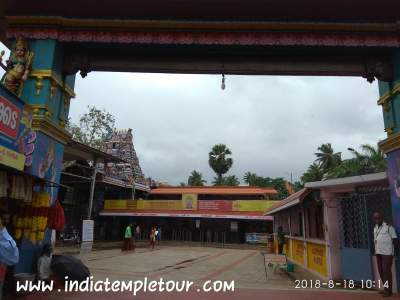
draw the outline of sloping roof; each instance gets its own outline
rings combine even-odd
[[[107,153],[79,142],[71,139],[64,147],[64,161],[77,160],[87,160],[92,161],[98,159],[105,163],[109,162],[120,163],[128,163],[124,160],[120,159],[120,158]]]
[[[305,183],[305,188],[321,188],[340,187],[349,185],[362,184],[366,183],[370,184],[387,180],[387,176],[386,172],[381,172],[379,173],[375,173],[355,176],[345,177],[341,178],[329,179],[322,181],[311,182]]]
[[[201,187],[199,186],[193,187],[162,187],[156,188],[151,190],[150,194],[208,194],[217,195],[215,194],[222,195],[260,195],[277,194],[276,190],[272,188],[264,188],[254,187],[240,186],[236,187],[218,186],[219,187],[211,186],[205,186]]]
[[[304,188],[299,191],[291,195],[283,200],[278,202],[278,203],[271,207],[266,211],[264,215],[269,215],[273,214],[277,212],[301,203],[306,196],[312,191],[308,188]]]

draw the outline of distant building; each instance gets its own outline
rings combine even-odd
[[[118,177],[122,180],[129,182],[130,184],[134,183],[145,184],[147,183],[143,173],[141,169],[137,155],[134,146],[133,141],[132,128],[127,130],[114,130],[110,135],[106,137],[102,146],[102,150],[106,153],[110,154],[119,158],[127,162],[128,163],[109,163],[105,165],[105,171],[107,175],[114,177]]]
[[[266,242],[267,234],[272,233],[272,217],[264,216],[264,212],[271,206],[280,201],[273,200],[278,192],[272,188],[245,187],[241,186],[235,187],[197,186],[199,187],[189,186],[181,187],[163,186],[152,189],[146,198],[137,198],[133,200],[107,199],[104,203],[104,210],[99,214],[104,217],[107,228],[118,228],[120,233],[129,221],[139,224],[142,229],[142,238],[147,239],[151,226],[161,226],[164,240],[195,241],[205,243],[240,243],[249,242],[253,243]],[[112,238],[120,238],[120,236],[108,236]]]

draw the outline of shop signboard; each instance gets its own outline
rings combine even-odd
[[[277,203],[276,201],[270,200],[234,200],[232,204],[232,211],[259,211],[264,212],[269,208]]]
[[[246,233],[246,243],[255,244],[267,244],[268,242],[268,234],[264,233]]]
[[[156,210],[181,210],[182,208],[182,201],[180,200],[137,200],[137,209]]]
[[[204,210],[223,211],[232,211],[232,201],[224,200],[199,200],[198,202],[198,206],[199,210]]]
[[[327,274],[326,250],[326,249],[325,245],[316,244],[312,243],[307,243],[307,256],[308,268],[324,276],[328,275]]]
[[[82,238],[81,249],[84,250],[89,250],[89,252],[92,248],[94,232],[94,221],[92,220],[83,220],[82,227]]]
[[[304,264],[304,248],[303,241],[293,239],[291,242],[292,242],[292,249],[291,256],[293,259],[294,260],[302,265]]]
[[[0,89],[0,164],[22,171],[25,165],[31,163],[32,159],[31,156],[34,146],[31,144],[35,141],[36,135],[31,129],[32,114],[26,109],[24,109],[24,103],[19,99],[10,93],[1,86]]]
[[[125,209],[127,208],[127,200],[105,200],[104,203],[104,209],[112,210]]]

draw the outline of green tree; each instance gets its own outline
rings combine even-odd
[[[243,178],[244,182],[250,186],[257,186],[258,180],[261,179],[257,175],[256,173],[246,172]]]
[[[304,189],[304,185],[299,181],[295,181],[293,185],[294,192],[296,192],[302,189],[303,187]]]
[[[203,175],[195,170],[193,170],[190,175],[188,179],[188,185],[191,186],[204,186],[204,183],[206,183],[206,180],[203,179]]]
[[[315,153],[316,157],[317,157],[316,162],[318,162],[320,165],[324,173],[326,173],[330,170],[334,168],[341,163],[341,152],[337,152],[335,153],[330,143],[326,143],[318,147],[319,152]]]
[[[218,183],[220,183],[224,180],[222,180],[223,174],[227,173],[232,166],[234,160],[230,157],[232,153],[229,148],[225,147],[227,146],[223,144],[216,144],[218,145],[214,145],[212,149],[209,153],[209,164],[210,166],[217,175],[218,181]]]
[[[387,167],[386,160],[384,154],[380,149],[376,148],[371,145],[365,144],[360,146],[361,152],[351,149],[354,157],[343,161],[337,166],[331,170],[328,174],[328,178],[336,178],[366,174],[386,171]]]
[[[115,117],[104,109],[102,110],[98,109],[94,106],[88,106],[88,111],[81,116],[79,120],[79,124],[77,125],[71,122],[70,121],[67,128],[72,135],[72,138],[77,141],[98,149],[100,148],[105,137],[108,134],[114,129],[115,123]]]
[[[278,193],[278,198],[280,199],[284,199],[288,197],[289,195],[285,182],[286,182],[282,177],[278,177],[271,180],[271,185]]]
[[[301,180],[303,184],[307,182],[319,181],[323,179],[324,173],[324,172],[320,165],[314,162],[314,163],[310,165],[308,169],[303,175],[301,178]]]
[[[224,185],[229,186],[238,186],[240,183],[239,179],[234,175],[231,175],[223,178],[224,180]]]
[[[357,158],[350,158],[352,159],[347,159],[342,161],[339,165],[334,168],[328,173],[327,178],[339,178],[343,177],[354,176],[362,174],[363,173],[362,169],[363,169],[362,163],[363,164],[362,160],[361,160]]]

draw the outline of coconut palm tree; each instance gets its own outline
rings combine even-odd
[[[238,186],[240,183],[239,179],[234,175],[231,175],[224,178],[224,185],[229,186]]]
[[[334,168],[328,172],[328,178],[337,178],[349,176],[353,176],[371,173],[380,172],[386,171],[387,167],[386,160],[384,154],[380,149],[368,144],[363,144],[365,145],[361,145],[361,152],[350,148],[349,149],[353,154],[354,157],[350,159],[344,160],[338,165]]]
[[[314,162],[314,163],[310,165],[308,169],[303,175],[301,178],[302,183],[317,181],[319,181],[323,179],[324,175],[324,173],[320,165]]]
[[[250,186],[256,186],[259,178],[256,173],[246,172],[243,178],[244,182]]]
[[[214,171],[217,175],[218,182],[221,183],[223,174],[227,173],[230,168],[231,168],[233,163],[233,159],[229,157],[232,153],[229,148],[225,147],[227,146],[223,144],[216,144],[218,145],[214,145],[212,149],[209,153],[209,164],[210,166]]]
[[[204,186],[204,183],[206,183],[206,180],[203,179],[203,175],[195,170],[193,170],[190,175],[188,179],[188,185],[191,186]]]
[[[369,165],[372,172],[379,172],[386,171],[387,167],[387,161],[386,161],[384,153],[377,147],[367,144],[363,144],[362,146],[361,144],[361,149],[364,155],[367,159]]]
[[[327,144],[322,144],[318,149],[320,152],[315,153],[315,154],[317,158],[315,162],[319,163],[324,173],[326,173],[330,170],[334,168],[341,163],[341,152],[339,152],[335,153],[330,143],[325,143]]]

